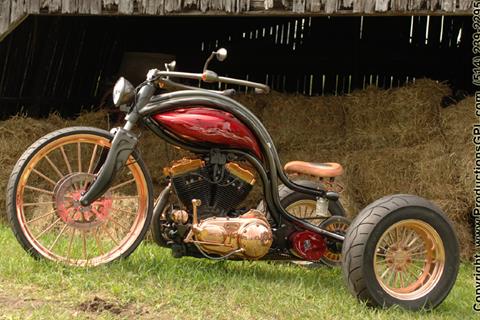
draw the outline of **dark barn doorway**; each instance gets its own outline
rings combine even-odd
[[[0,116],[4,118],[21,111],[33,116],[43,116],[54,110],[71,117],[82,109],[98,106],[118,76],[126,57],[130,55],[130,65],[136,61],[145,69],[149,60],[135,57],[158,55],[177,58],[177,70],[200,72],[206,57],[210,51],[218,47],[227,47],[230,55],[225,62],[212,64],[211,68],[221,74],[267,83],[275,90],[310,95],[340,95],[371,85],[387,88],[400,86],[423,77],[449,82],[453,88],[473,92],[471,81],[471,17],[428,16],[380,17],[247,17],[143,17],[31,16],[0,44]],[[163,68],[162,64],[149,67]]]

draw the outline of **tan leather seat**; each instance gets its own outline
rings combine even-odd
[[[336,163],[315,163],[299,161],[292,161],[285,164],[284,170],[288,173],[296,173],[303,174],[320,177],[331,178],[339,176],[343,174],[343,168],[340,164]]]

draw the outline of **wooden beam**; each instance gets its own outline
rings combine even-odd
[[[62,14],[125,15],[154,15],[218,16],[235,14],[249,16],[293,16],[354,15],[378,15],[382,16],[399,15],[471,15],[472,0],[135,0],[5,0],[0,0],[0,41],[30,14],[44,13],[49,14]]]

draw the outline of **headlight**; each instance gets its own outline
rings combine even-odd
[[[122,105],[130,103],[133,99],[135,94],[133,85],[127,80],[125,78],[121,77],[120,77],[118,81],[116,83],[113,89],[113,100],[114,104],[118,107]]]

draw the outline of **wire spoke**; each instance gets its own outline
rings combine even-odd
[[[97,150],[98,146],[99,145],[95,144],[90,160],[88,169],[87,173],[91,174],[93,169],[93,166]]]
[[[399,287],[402,288],[404,287],[403,275],[403,271],[398,271],[397,274],[397,279],[400,285]]]
[[[411,248],[409,248],[407,249],[408,253],[413,254],[417,252],[417,250],[425,247],[423,243],[421,243]]]
[[[420,237],[416,236],[407,244],[407,248],[411,247],[419,238]]]
[[[35,237],[36,241],[37,240],[52,228],[62,219],[60,218],[57,219],[50,225],[48,227]]]
[[[34,168],[33,167],[32,171],[41,177],[54,186],[56,186],[56,182],[51,179],[42,173],[38,170]]]
[[[86,241],[86,236],[85,231],[82,231],[82,246],[83,256],[85,260],[87,260],[87,256],[86,249],[87,246]]]
[[[54,171],[56,172],[60,179],[62,179],[64,176],[60,170],[58,168],[51,160],[48,156],[47,154],[45,157],[45,158]]]
[[[422,272],[426,272],[425,271],[429,273],[430,274],[429,272],[424,269],[424,268],[417,265],[413,263],[409,265],[411,266],[417,269],[417,270],[421,270]]]
[[[410,245],[408,243],[415,238],[415,236],[416,232],[414,230],[410,229],[408,229],[408,232],[406,236],[405,237],[404,242],[407,247]]]
[[[95,231],[94,236],[97,246],[97,247],[99,250],[101,255],[103,255],[104,254],[103,247],[99,238],[98,237],[98,231],[100,227],[101,226],[97,227]]]
[[[67,166],[68,171],[71,175],[72,172],[72,169],[67,156],[66,154],[63,146],[61,146],[60,149],[64,160]]]
[[[394,270],[394,274],[393,285],[395,287],[397,287],[397,283],[399,271],[398,270]]]
[[[408,273],[413,276],[414,281],[417,281],[420,275],[417,275],[414,270],[413,270],[410,268],[408,268]],[[422,270],[423,272],[423,269]]]
[[[117,225],[123,229],[127,231],[130,231],[130,228],[128,228],[123,225],[114,219],[110,218],[112,217],[107,216],[107,219]]]
[[[409,258],[413,261],[422,262],[426,262],[427,261],[426,257],[425,259],[413,258]]]
[[[421,251],[410,253],[410,257],[411,256],[426,255],[428,253],[426,252],[428,251],[425,250]]]
[[[394,244],[395,243],[395,239],[393,238],[393,234],[394,233],[390,232],[388,234],[388,238],[389,239],[385,238],[385,242],[390,246]],[[391,240],[389,241],[386,240]]]
[[[44,202],[28,203],[23,203],[24,208],[25,207],[35,206],[44,205],[48,205],[46,204],[51,205],[56,203],[51,201],[49,202]]]
[[[64,232],[68,225],[69,224],[65,224],[63,228],[62,228],[60,232],[57,236],[54,241],[49,248],[50,252],[52,250],[55,245],[58,241],[61,236]]]
[[[82,172],[81,155],[81,146],[80,142],[77,142],[77,150],[78,158],[77,156],[78,168],[78,172]]]
[[[133,214],[134,214],[135,216],[136,212],[129,211],[124,209],[118,208],[112,208],[114,207],[110,208],[115,211],[123,212],[130,215]]]
[[[399,243],[401,238],[400,237],[400,231],[398,226],[397,228],[396,226],[395,231],[396,242]]]
[[[133,178],[131,179],[126,181],[110,188],[109,191],[112,191],[120,188],[124,186],[134,182],[136,181],[135,178]]]
[[[76,229],[74,227],[70,238],[70,239],[68,248],[67,253],[66,259],[69,260],[69,259],[71,252],[72,245],[75,233],[76,233]]]
[[[116,240],[110,232],[107,227],[107,226],[106,224],[104,228],[105,230],[105,231],[112,240],[118,247],[119,244],[117,240]]]
[[[391,281],[394,274],[395,273],[394,266],[392,266],[391,270],[387,279],[387,285],[390,286]]]
[[[387,259],[380,259],[382,260],[378,259],[377,259],[376,263],[378,264],[382,264],[387,263]]]
[[[32,219],[26,222],[26,224],[29,224],[36,221],[46,217],[56,212],[56,210],[52,210],[54,211],[51,211],[45,214]]]
[[[25,184],[25,188],[31,190],[40,192],[45,193],[50,195],[54,195],[55,194],[51,191],[50,191],[43,189],[39,188],[26,185]]]
[[[382,273],[380,277],[383,279],[388,272],[390,271],[390,267],[387,267],[383,273]]]

